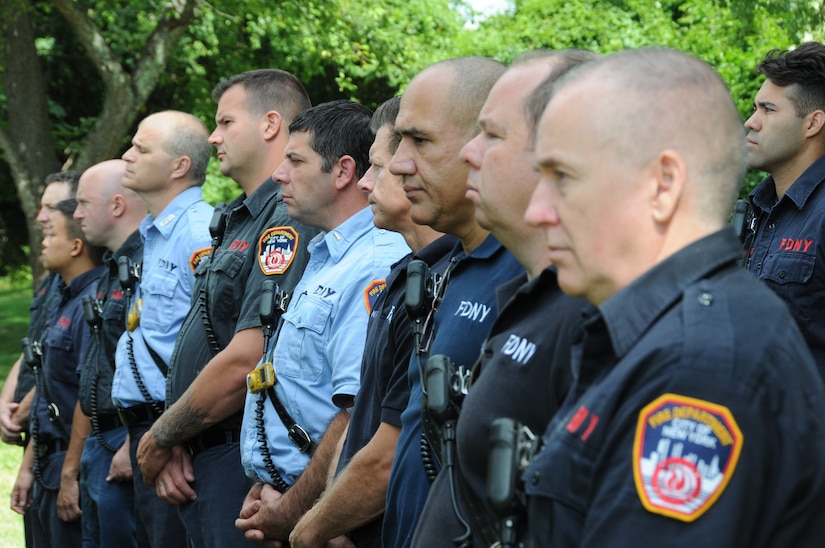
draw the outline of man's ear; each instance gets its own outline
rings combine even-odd
[[[126,210],[126,202],[124,197],[120,194],[115,194],[112,199],[110,203],[111,215],[116,218],[117,218],[125,214]]]
[[[84,251],[84,245],[85,247],[84,241],[80,238],[72,238],[72,245],[70,251],[70,257],[77,257],[81,255]]]
[[[657,157],[650,165],[651,184],[650,205],[654,221],[661,224],[667,224],[673,216],[683,195],[687,178],[687,165],[682,155],[675,151],[667,149],[659,153]]]
[[[343,155],[336,163],[333,167],[333,169],[335,176],[335,186],[338,191],[343,190],[351,183],[357,183],[358,179],[356,176],[356,161],[350,155]]]
[[[192,166],[192,162],[190,157],[186,156],[181,156],[175,159],[175,165],[171,177],[174,180],[182,179],[188,174]]]
[[[812,137],[821,134],[825,125],[825,113],[821,110],[815,110],[807,116],[810,118],[805,133],[806,137]]]
[[[279,134],[281,130],[282,119],[280,113],[274,110],[269,110],[264,116],[264,138],[267,140],[275,139]]]

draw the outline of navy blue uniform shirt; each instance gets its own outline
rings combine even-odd
[[[406,406],[409,395],[407,373],[413,346],[413,336],[410,320],[405,309],[406,283],[406,267],[414,257],[410,254],[394,265],[386,281],[387,287],[379,296],[373,308],[368,325],[361,372],[361,385],[353,406],[347,435],[338,464],[338,472],[371,440],[381,422],[400,427],[402,412]],[[382,516],[347,534],[359,548],[381,545],[380,535]],[[456,242],[456,238],[444,235],[414,256],[424,261],[430,266],[451,252]]]
[[[96,297],[102,306],[100,331],[97,335],[92,334],[81,373],[78,400],[85,415],[92,416],[94,399],[94,412],[98,415],[115,414],[116,410],[111,398],[112,382],[115,366],[115,352],[119,338],[126,329],[126,299],[118,278],[118,259],[123,256],[128,257],[134,264],[140,264],[142,257],[142,245],[139,232],[135,230],[115,253],[106,252],[103,260],[105,269],[97,284]]]
[[[472,545],[487,548],[497,539],[496,519],[486,499],[486,485],[489,459],[490,424],[498,417],[509,417],[517,420],[535,432],[542,432],[562,403],[572,382],[571,351],[572,337],[581,320],[581,312],[588,301],[567,296],[559,288],[555,271],[547,268],[536,278],[527,283],[525,274],[501,286],[497,292],[501,311],[495,320],[479,361],[474,370],[475,379],[463,403],[456,426],[458,463],[457,472],[466,488],[457,490],[459,511],[473,528]],[[453,506],[448,476],[442,471],[432,486],[413,542],[413,546],[434,546],[447,539],[456,538],[464,532]]]
[[[93,295],[104,267],[100,266],[87,271],[75,277],[68,285],[61,283],[59,290],[61,299],[50,315],[43,333],[42,345],[43,353],[40,381],[43,385],[36,389],[36,394],[31,413],[38,423],[37,434],[41,443],[48,439],[62,439],[67,445],[69,441],[67,434],[71,432],[73,414],[76,406],[81,365],[86,352],[89,336],[89,330],[84,318],[82,307],[82,298],[86,295]],[[49,421],[48,403],[54,404],[58,408],[65,433],[58,422]]]
[[[736,264],[741,247],[729,227],[693,243],[649,270],[596,309],[589,307],[579,346],[574,347],[574,385],[543,438],[544,447],[523,475],[528,499],[528,535],[531,546],[711,546],[738,547],[821,546],[825,528],[825,390],[809,352],[784,303]]]
[[[27,335],[30,341],[41,341],[43,330],[50,312],[60,300],[60,293],[58,289],[61,277],[55,273],[48,273],[38,285],[29,306],[30,317]],[[33,370],[25,364],[21,364],[14,393],[14,401],[19,403],[34,386],[35,382]]]
[[[496,287],[523,272],[523,268],[510,253],[490,234],[482,243],[467,256],[459,243],[449,258],[450,278],[443,300],[434,317],[434,335],[428,356],[446,355],[457,366],[471,367],[478,357],[483,343],[498,312],[495,293]],[[402,428],[398,442],[387,495],[387,502],[382,531],[383,545],[401,548],[410,544],[430,487],[430,482],[422,460],[421,442],[423,433],[422,406],[424,399],[418,355],[414,353],[410,361],[408,375],[410,386],[409,402],[402,414]],[[442,273],[446,271],[440,260],[433,268],[434,272]]]
[[[778,201],[773,178],[769,176],[751,192],[750,201],[756,216],[754,222],[755,233],[748,233],[745,243],[748,270],[752,271],[787,303],[812,353],[821,375],[825,378],[825,186],[825,156],[811,165],[789,188],[782,199]]]

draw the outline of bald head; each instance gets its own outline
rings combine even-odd
[[[157,113],[149,116],[140,123],[139,127],[150,126],[156,130],[158,134],[163,136],[160,146],[169,155],[175,157],[187,156],[191,161],[191,167],[189,171],[189,176],[194,184],[199,186],[204,183],[212,148],[208,141],[209,133],[203,122],[196,117],[188,113],[170,110]]]
[[[449,82],[449,86],[445,105],[451,121],[457,128],[466,133],[468,139],[477,133],[478,128],[477,121],[478,115],[493,85],[506,70],[506,66],[499,62],[485,57],[460,57],[441,61],[433,64],[422,71],[413,80],[435,74]]]
[[[677,51],[661,48],[647,48],[621,52],[578,67],[555,86],[559,93],[575,94],[581,85],[599,83],[602,95],[611,99],[594,102],[590,118],[594,136],[605,150],[615,151],[615,156],[639,166],[649,162],[663,150],[670,149],[681,155],[686,161],[695,198],[695,214],[720,226],[726,223],[746,170],[746,152],[744,134],[740,117],[725,83],[711,67],[699,59]]]
[[[122,186],[122,181],[127,163],[122,160],[108,160],[95,165],[84,171],[80,178],[77,191],[77,207],[74,212],[74,218],[80,221],[80,225],[88,242],[94,245],[103,246],[114,252],[119,248],[129,235],[137,229],[141,220],[146,216],[146,206],[139,196],[133,191]]]

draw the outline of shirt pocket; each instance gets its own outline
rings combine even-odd
[[[555,436],[544,439],[545,446],[525,472],[523,476],[525,491],[529,498],[528,510],[530,517],[534,517],[539,529],[534,531],[537,538],[580,539],[581,529],[588,506],[597,451],[584,443],[578,438],[565,432],[557,432]]]
[[[764,278],[772,282],[780,285],[793,284],[803,284],[808,282],[813,274],[816,256],[800,253],[780,252],[767,257],[763,266],[763,274]]]
[[[234,250],[221,250],[210,264],[208,277],[204,285],[209,294],[209,316],[213,324],[227,322],[231,323],[233,317],[240,308],[240,301],[246,281],[240,282],[236,280],[243,268],[245,259],[242,254]]]
[[[74,342],[71,329],[52,326],[46,330],[45,341],[45,362],[50,366],[48,371],[44,370],[45,375],[57,382],[78,383],[77,369],[79,365],[75,355]]]
[[[325,350],[327,339],[327,328],[333,308],[333,303],[318,296],[309,294],[301,296],[294,309],[284,315],[284,321],[290,324],[291,329],[284,333],[288,337],[284,342],[287,349],[287,358],[281,363],[275,363],[276,371],[288,377],[313,381],[317,380],[323,371]]]
[[[170,328],[174,315],[175,297],[178,281],[172,274],[165,273],[154,274],[142,282],[141,289],[143,300],[143,307],[141,313],[141,323],[146,327],[159,331],[165,331]]]

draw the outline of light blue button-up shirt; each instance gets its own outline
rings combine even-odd
[[[317,444],[341,405],[347,405],[359,390],[361,361],[372,302],[382,289],[391,265],[410,251],[400,234],[375,228],[371,208],[365,208],[331,231],[317,235],[309,244],[310,260],[283,316],[281,330],[272,357],[277,379],[275,389],[279,399],[296,423],[305,429]],[[307,466],[310,456],[300,451],[287,436],[287,431],[264,391],[257,394],[247,393],[241,437],[243,465],[249,478],[272,483],[264,464],[263,452],[256,436],[261,426],[256,416],[258,401],[264,397],[263,427],[274,466],[285,481],[292,484]]]
[[[135,381],[132,365],[133,355],[141,380],[153,401],[165,401],[166,380],[146,347],[147,343],[163,361],[168,365],[182,323],[190,308],[195,265],[201,257],[210,250],[212,240],[208,229],[214,208],[202,200],[202,187],[190,187],[175,197],[158,217],[147,216],[141,223],[139,230],[144,243],[144,255],[140,283],[135,297],[143,300],[139,326],[132,332],[126,331],[119,339],[115,358],[116,366],[112,389],[113,402],[120,407],[130,407],[148,402]]]

